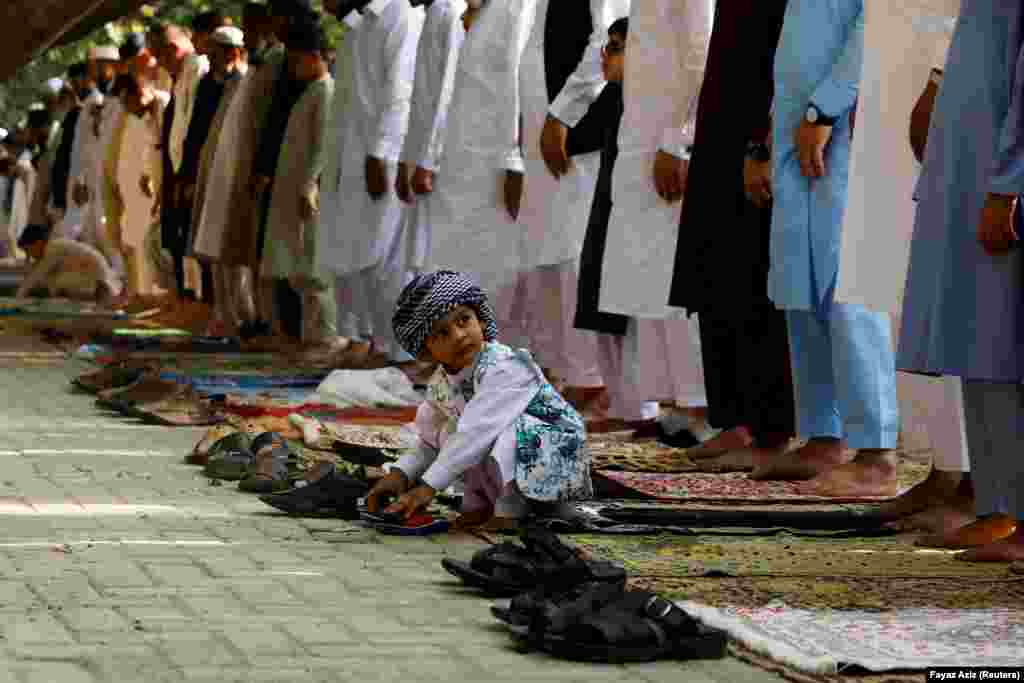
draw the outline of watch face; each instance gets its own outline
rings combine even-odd
[[[813,123],[817,122],[818,118],[818,111],[813,107],[809,107],[806,111],[805,118],[809,123]]]

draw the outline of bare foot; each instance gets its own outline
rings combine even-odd
[[[957,495],[957,489],[963,477],[963,473],[939,471],[933,468],[926,479],[895,499],[882,505],[879,510],[881,517],[887,520],[896,520],[930,508],[944,506]]]
[[[897,495],[898,487],[895,462],[886,451],[861,451],[850,463],[831,467],[800,487],[810,494],[823,497],[838,498],[889,497]]]
[[[731,451],[749,448],[753,444],[753,439],[748,429],[742,425],[722,432],[713,438],[696,447],[687,450],[687,457],[694,459],[715,457]]]
[[[755,459],[755,467],[749,478],[756,480],[810,480],[846,462],[846,456],[842,442],[836,439],[813,438],[804,446],[793,451],[760,454]]]
[[[975,548],[958,555],[957,559],[969,562],[1015,562],[1024,560],[1024,527],[1001,539],[986,545]]]
[[[950,533],[928,535],[917,540],[916,545],[923,547],[957,549],[977,548],[987,546],[1012,535],[1017,529],[1017,521],[1011,517],[1005,515],[997,514],[977,520]]]
[[[952,533],[958,529],[968,525],[976,520],[973,510],[973,499],[957,499],[956,503],[940,504],[920,510],[916,513],[888,523],[884,527],[902,532],[909,532],[913,531],[944,535]]]

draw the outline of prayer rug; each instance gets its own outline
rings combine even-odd
[[[416,447],[416,438],[414,434],[403,431],[402,426],[388,425],[359,425],[336,422],[321,423],[320,438],[320,447],[328,451],[336,441],[353,445],[387,450],[398,451]]]
[[[662,445],[655,441],[632,442],[619,439],[608,439],[605,434],[589,437],[588,444],[592,459],[592,469],[598,470],[671,474],[697,471],[697,465],[686,457],[685,450],[672,448]]]
[[[727,647],[730,654],[757,667],[777,674],[782,678],[793,683],[930,683],[925,672],[903,671],[894,671],[874,673],[859,673],[849,668],[840,673],[830,674],[801,671],[756,652],[733,640]]]
[[[931,608],[898,609],[889,611],[796,609],[781,603],[758,608],[736,607],[717,608],[690,601],[679,602],[682,608],[708,625],[725,630],[745,647],[796,669],[813,673],[835,674],[851,667],[870,672],[920,670],[932,667],[1019,667],[1024,658],[1024,610],[1003,608],[950,610]]]
[[[831,498],[804,493],[801,482],[751,480],[743,473],[714,474],[697,472],[674,474],[646,473],[614,471],[597,471],[596,475],[612,482],[622,488],[639,496],[669,501],[684,500],[712,500],[737,503],[744,502],[877,502],[889,497]],[[898,467],[899,486],[902,491],[926,479],[930,464],[902,460]]]
[[[759,608],[778,601],[797,609],[839,609],[884,610],[920,608],[960,609],[982,609],[1000,607],[1024,610],[1024,579],[941,578],[893,578],[880,581],[874,577],[773,577],[757,576],[731,577],[640,577],[630,578],[631,587],[655,592],[672,600],[686,600],[716,607],[734,607]]]
[[[587,535],[570,537],[571,542],[591,555],[622,564],[631,575],[660,577],[737,576],[879,577],[887,580],[898,577],[942,578],[953,577],[1003,578],[1007,576],[1007,567],[999,563],[971,563],[958,560],[954,551],[917,548],[907,539],[895,540],[891,537],[865,537],[853,538],[833,537],[801,538],[781,536],[702,536],[698,538],[662,535],[653,537]]]
[[[405,408],[338,408],[330,405],[300,402],[284,403],[266,400],[241,401],[229,396],[227,403],[227,412],[243,417],[256,417],[263,416],[286,417],[292,414],[298,414],[318,419],[324,422],[337,422],[366,425],[403,425],[414,421],[417,409],[413,407]]]

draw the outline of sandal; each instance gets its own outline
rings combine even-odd
[[[92,394],[97,394],[101,391],[126,387],[138,381],[151,368],[145,363],[121,361],[110,364],[96,372],[85,374],[71,381],[73,386],[85,392]]]
[[[251,450],[252,438],[247,432],[236,432],[218,441],[210,450],[208,454],[208,461],[204,469],[204,474],[211,478],[229,480],[240,480],[245,477],[255,457]]]
[[[507,606],[491,606],[492,614],[500,621],[509,626],[510,630],[520,635],[531,633],[536,636],[550,632],[561,633],[584,616],[595,612],[621,597],[625,590],[626,577],[623,571],[620,580],[608,581],[589,581],[567,589],[553,589],[543,586],[533,591],[515,596]]]
[[[245,478],[239,482],[239,490],[250,493],[269,494],[285,491],[291,488],[290,480],[297,472],[298,454],[292,451],[287,441],[279,433],[267,432],[255,437],[249,449],[255,456]]]
[[[576,661],[611,663],[646,662],[661,659],[715,659],[725,657],[728,638],[725,632],[704,626],[672,602],[653,593],[637,590],[624,592],[619,598],[569,624],[562,632],[548,631],[536,634],[535,641],[546,651],[555,656]]]
[[[608,563],[586,561],[578,553],[561,542],[556,535],[544,529],[531,528],[522,533],[522,545],[506,542],[495,545],[478,552],[469,563],[446,558],[441,562],[444,568],[469,586],[482,589],[485,593],[499,597],[510,597],[543,586],[565,589],[590,580],[613,581],[624,575],[624,570]]]
[[[296,516],[333,517],[349,520],[359,520],[358,499],[366,495],[369,489],[366,483],[332,470],[315,481],[279,494],[261,495],[260,500],[277,509]]]

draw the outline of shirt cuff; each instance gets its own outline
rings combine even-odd
[[[505,170],[523,174],[525,173],[525,163],[521,153],[517,151],[507,153],[504,159],[503,166]]]
[[[430,448],[421,443],[420,447],[403,455],[397,462],[395,466],[403,472],[410,481],[415,481],[420,479],[430,466],[431,462],[423,451],[424,448]]]
[[[370,156],[377,158],[390,163],[397,163],[401,155],[403,147],[403,140],[399,139],[385,138],[376,142],[370,149]]]
[[[564,91],[556,97],[549,109],[549,114],[553,117],[561,122],[568,127],[572,128],[578,125],[587,112],[591,103],[577,99],[573,99]]]
[[[826,79],[813,94],[809,101],[815,105],[825,116],[832,118],[839,118],[849,110],[851,98],[848,90],[838,85],[831,79]]]
[[[421,476],[421,481],[432,488],[436,491],[443,491],[447,489],[455,479],[451,472],[442,467],[432,466]]]
[[[663,134],[661,143],[658,149],[670,155],[682,160],[689,160],[692,152],[692,141],[687,140],[682,128],[668,128]]]

